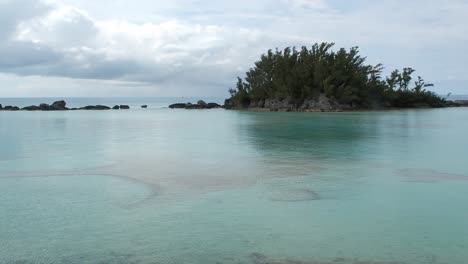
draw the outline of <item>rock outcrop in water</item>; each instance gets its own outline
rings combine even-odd
[[[455,107],[468,107],[468,100],[455,100],[451,101],[448,101],[448,106]]]
[[[39,106],[34,105],[28,106],[22,108],[15,106],[7,106],[3,107],[0,103],[0,111],[53,111],[57,111],[80,110],[105,110],[116,109],[114,110],[121,109],[130,109],[129,105],[117,105],[112,108],[102,105],[90,105],[82,107],[76,108],[71,108],[71,109],[66,107],[67,103],[63,100],[62,100],[51,103],[51,105],[45,103],[41,103]]]
[[[169,108],[174,109],[211,109],[222,108],[222,106],[216,103],[207,103],[202,100],[201,100],[196,103],[198,104],[186,103],[178,103],[170,105]]]
[[[107,106],[101,105],[91,105],[87,106],[76,109],[74,110],[110,110],[111,108]]]
[[[57,101],[50,105],[43,103],[38,106],[34,105],[29,106],[21,108],[20,110],[29,111],[63,111],[70,110],[70,109],[66,107],[66,102],[62,100],[61,101]]]
[[[51,110],[68,110],[68,108],[66,106],[66,102],[63,100],[59,101],[57,101],[53,103],[50,107]]]

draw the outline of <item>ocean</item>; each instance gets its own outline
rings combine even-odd
[[[294,263],[307,264],[356,263],[377,264],[403,263],[412,264],[466,264],[468,260],[468,138],[468,108],[459,108],[343,113],[281,113],[216,110],[172,110],[166,108],[170,103],[192,101],[196,98],[68,98],[69,106],[129,104],[133,108],[128,111],[0,112],[0,264],[47,264],[51,263],[101,264],[210,263],[239,264]],[[26,105],[48,103],[61,98],[0,99],[0,104]],[[222,98],[203,98],[208,101],[222,102]],[[148,109],[138,107],[147,103]]]

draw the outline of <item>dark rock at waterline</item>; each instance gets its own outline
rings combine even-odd
[[[221,108],[222,106],[216,103],[207,103],[202,100],[201,100],[196,103],[198,104],[186,103],[178,103],[170,105],[169,108],[174,109],[208,109]]]
[[[87,106],[79,108],[78,110],[110,110],[111,108],[107,106],[101,105],[89,105],[91,106]]]
[[[46,111],[50,110],[50,106],[47,104],[43,103],[39,105],[39,109],[42,111]]]
[[[146,109],[149,107],[146,105],[142,105],[141,108]]]
[[[197,103],[198,106],[205,107],[207,106],[207,103],[205,101],[201,100],[200,99]]]
[[[455,107],[468,107],[468,100],[455,100],[453,101],[449,101],[447,102],[448,106]]]
[[[20,110],[31,111],[39,111],[42,109],[38,106],[33,105],[31,106],[24,107]]]
[[[19,107],[15,106],[5,106],[3,107],[0,103],[0,110],[5,111],[16,111],[20,110],[27,111],[56,111],[79,110],[107,110],[111,109],[110,107],[102,105],[90,105],[78,108],[72,108],[70,109],[66,107],[66,103],[64,100],[60,100],[55,102],[50,105],[45,103],[40,104],[39,106],[33,105],[24,107],[20,109]],[[126,105],[117,105],[112,108],[113,109],[130,109],[130,106]]]
[[[6,106],[2,109],[8,111],[16,111],[20,110],[20,108],[16,106]]]
[[[173,104],[169,106],[169,108],[174,109],[182,109],[186,107],[186,104],[184,103],[175,103],[177,104]]]
[[[51,106],[50,104],[50,110],[68,110],[68,108],[66,106],[66,102],[63,100],[62,100],[54,102]]]
[[[206,108],[211,109],[217,108],[221,108],[222,106],[216,103],[208,103],[206,106]]]
[[[224,108],[227,109],[232,109],[236,108],[236,106],[233,101],[233,100],[230,99],[226,99],[224,103]]]
[[[66,102],[62,100],[63,101],[57,101],[50,105],[43,103],[38,106],[34,105],[21,108],[21,110],[28,111],[62,111],[69,110],[66,106]]]
[[[120,106],[119,105],[116,105],[111,109],[115,110],[119,110],[120,108]]]

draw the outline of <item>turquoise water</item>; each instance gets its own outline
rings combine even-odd
[[[286,263],[295,264],[364,263],[368,264],[409,263],[429,263],[466,264],[468,260],[468,109],[447,109],[350,113],[261,113],[223,110],[191,111],[152,108],[126,111],[85,112],[0,112],[0,263],[77,263],[93,264],[116,263],[211,263],[240,264]]]

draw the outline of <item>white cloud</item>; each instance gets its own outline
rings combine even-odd
[[[294,8],[298,8],[315,9],[324,9],[329,8],[325,0],[287,0]]]
[[[155,95],[169,95],[224,94],[228,87],[240,73],[239,69],[247,70],[261,53],[271,48],[293,45],[309,45],[321,41],[331,41],[346,47],[359,45],[372,63],[382,62],[391,67],[415,66],[428,80],[437,81],[447,79],[464,81],[464,74],[468,69],[464,62],[468,56],[457,51],[468,44],[468,22],[465,14],[468,10],[468,4],[460,0],[443,3],[434,0],[428,1],[416,0],[409,3],[403,0],[379,1],[360,0],[338,4],[334,1],[318,0],[265,0],[255,1],[239,0],[234,3],[184,0],[166,1],[134,1],[131,6],[127,0],[121,0],[109,7],[107,1],[68,0],[43,2],[36,0],[0,0],[0,35],[5,36],[0,44],[0,72],[21,76],[38,76],[51,82],[68,82],[82,79],[127,82],[130,90],[133,82],[144,83],[147,89],[153,89]],[[16,94],[11,91],[5,91],[0,89],[1,93]],[[128,12],[122,12],[125,5],[129,7]],[[62,90],[67,94],[72,90]]]

